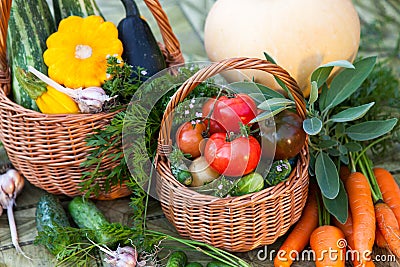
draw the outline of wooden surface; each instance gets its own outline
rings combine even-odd
[[[7,217],[4,213],[0,218],[0,267],[21,267],[54,266],[54,258],[42,247],[33,245],[33,241],[36,235],[35,214],[36,204],[43,191],[27,183],[23,191],[17,199],[17,206],[14,211],[21,245],[26,254],[32,257],[32,262],[17,254],[12,245],[8,225]],[[161,2],[182,45],[182,50],[187,61],[206,60],[204,49],[202,43],[202,25],[207,11],[214,0],[166,0]],[[100,201],[96,203],[110,221],[114,222],[129,223],[132,210],[129,206],[129,198],[110,201]],[[147,219],[149,228],[175,235],[174,227],[167,221],[163,215],[158,202],[151,200]],[[118,23],[124,14],[121,2],[117,0],[96,0],[108,20]],[[377,165],[386,167],[395,173],[397,178],[400,179],[400,148],[396,147],[391,150],[385,159],[377,159]],[[260,260],[258,256],[263,257],[264,247],[250,252],[238,254],[243,258],[248,260],[254,266],[273,266],[270,260]],[[149,22],[154,31],[158,36],[154,21],[141,0],[137,1],[143,14]],[[188,252],[190,259],[206,263],[210,259],[197,252]],[[376,262],[376,266],[400,266],[395,262]],[[268,252],[278,248],[284,238],[267,247]],[[315,266],[312,262],[303,261],[293,264],[293,266]],[[386,251],[376,250],[374,255],[386,255]],[[64,205],[68,202],[70,198],[59,196]],[[103,266],[103,262],[99,261],[97,266]],[[163,251],[164,255],[169,251]]]

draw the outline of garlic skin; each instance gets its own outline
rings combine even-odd
[[[76,92],[76,97],[77,98],[73,97],[74,99],[77,103],[81,112],[84,113],[97,113],[102,111],[102,108],[105,102],[111,100],[112,98],[113,97],[109,97],[101,87],[90,87],[82,89],[83,88],[81,88],[73,90]]]
[[[134,248],[127,246],[123,246],[125,247],[118,247],[115,251],[108,254],[106,260],[105,258],[105,262],[110,264],[110,266],[115,267],[134,267],[136,266],[138,257],[137,252]]]

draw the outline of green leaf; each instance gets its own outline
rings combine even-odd
[[[316,158],[315,167],[315,173],[318,184],[321,190],[322,195],[329,199],[334,199],[338,195],[340,187],[339,180],[339,176],[335,164],[329,156],[329,155],[321,151]]]
[[[349,108],[338,113],[334,115],[330,118],[331,121],[336,122],[346,122],[355,120],[360,118],[364,116],[375,103],[371,102],[360,106]]]
[[[254,123],[262,121],[270,118],[274,116],[284,110],[288,108],[286,107],[280,107],[276,109],[271,111],[265,111],[257,115],[254,119],[250,121],[250,123]]]
[[[308,102],[310,105],[314,103],[315,103],[318,98],[318,89],[317,82],[313,81],[311,83],[311,89],[309,98]]]
[[[333,140],[323,140],[321,141],[320,141],[318,145],[319,147],[319,148],[323,149],[332,147],[336,145],[337,145],[337,141]]]
[[[310,135],[315,135],[319,133],[321,131],[322,127],[322,122],[319,118],[315,117],[313,117],[311,118],[305,119],[303,122],[303,128],[306,133]]]
[[[331,109],[341,103],[345,100],[356,91],[371,72],[374,66],[376,61],[376,57],[368,57],[359,61],[354,64],[355,69],[346,69],[339,73],[332,81],[329,89],[326,96],[325,103],[322,103],[321,110]]]
[[[357,152],[361,151],[363,147],[358,143],[354,142],[349,142],[344,144],[344,146],[347,148],[348,152]]]
[[[275,76],[274,77],[274,78],[281,88],[283,88],[290,96],[291,94],[289,90],[286,86],[284,82]],[[265,52],[264,51],[264,55],[267,60],[274,64],[277,64],[273,58],[268,54]]]
[[[340,124],[336,124],[335,129],[335,136],[338,138],[342,137],[345,131],[345,127],[344,124],[338,123]]]
[[[348,127],[345,131],[348,137],[356,141],[365,141],[374,139],[383,135],[389,132],[393,129],[397,122],[397,118],[391,118],[393,119],[374,121],[368,121],[364,122]]]
[[[229,84],[228,88],[237,93],[244,93],[250,95],[252,95],[253,98],[260,103],[264,101],[265,99],[274,98],[285,98],[283,95],[276,91],[264,85],[258,83],[250,82],[236,82]],[[255,98],[253,97],[256,96]]]
[[[313,72],[311,76],[311,82],[316,82],[317,88],[318,88],[327,81],[328,78],[334,66],[340,67],[354,69],[354,66],[348,61],[344,60],[340,60],[338,61],[333,61],[326,64],[320,66],[316,69]]]
[[[286,107],[293,106],[293,108],[295,104],[292,100],[284,98],[272,98],[266,100],[258,106],[259,109],[266,110],[270,110],[274,107]]]
[[[347,155],[340,155],[339,158],[342,163],[346,165],[350,164],[349,163],[349,156]]]
[[[333,215],[337,220],[343,224],[347,221],[348,213],[348,199],[346,191],[342,182],[342,181],[339,180],[340,187],[339,188],[339,192],[337,196],[333,199],[325,198],[327,197],[322,196],[323,202],[325,207],[331,215]]]

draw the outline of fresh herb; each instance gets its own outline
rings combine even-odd
[[[348,100],[343,103],[343,106],[358,106],[373,102],[375,103],[363,118],[364,121],[377,120],[384,120],[398,116],[400,113],[400,96],[399,85],[400,87],[399,77],[395,75],[393,68],[385,61],[379,61],[375,66],[371,73],[356,92],[350,96]],[[391,133],[391,138],[387,138],[378,143],[371,148],[375,158],[384,158],[385,155],[398,144],[400,144],[400,124],[397,124]]]
[[[327,210],[340,221],[344,223],[347,218],[347,195],[339,178],[338,169],[341,164],[349,165],[353,159],[352,154],[363,150],[364,142],[377,142],[378,138],[384,138],[397,124],[397,118],[382,120],[364,120],[363,118],[374,104],[374,102],[362,104],[357,106],[347,106],[343,104],[357,91],[373,70],[376,62],[376,57],[366,57],[352,64],[346,61],[336,61],[321,66],[314,71],[311,77],[311,92],[307,104],[307,117],[303,123],[303,128],[309,136],[310,161],[309,168],[310,175],[316,178]],[[327,82],[329,75],[334,67],[341,67],[345,69],[334,77],[328,86]],[[266,100],[281,106],[277,110],[288,108],[287,104],[278,104],[283,101],[270,101],[275,99],[271,98]],[[254,121],[261,121],[266,116],[261,113]],[[331,208],[336,206],[345,207],[339,210]]]
[[[269,186],[274,186],[281,182],[285,181],[288,179],[292,169],[291,165],[289,161],[290,160],[278,160],[273,162],[270,169],[266,175],[265,180],[266,185]]]

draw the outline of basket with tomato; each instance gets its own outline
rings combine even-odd
[[[260,246],[273,243],[277,238],[285,233],[299,218],[307,196],[308,182],[307,168],[309,159],[306,141],[307,137],[301,125],[305,117],[305,103],[301,92],[295,80],[283,69],[277,65],[266,60],[251,58],[233,58],[214,63],[200,70],[183,83],[168,103],[161,124],[156,164],[158,175],[156,189],[165,215],[171,221],[182,236],[203,241],[215,246],[231,251],[248,251]],[[192,99],[190,105],[195,105],[202,110],[186,121],[174,113],[198,84],[222,72],[236,69],[256,69],[274,75],[287,90],[287,94],[295,103],[292,109],[276,110],[272,103],[270,109],[263,108],[259,96],[266,97],[266,91],[256,94],[238,90],[221,89],[217,96],[199,101]]]

